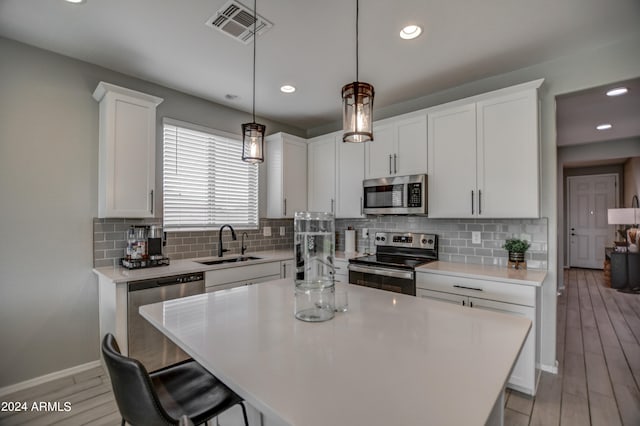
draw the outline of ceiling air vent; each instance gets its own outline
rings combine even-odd
[[[249,44],[252,40],[252,35],[254,21],[253,10],[234,0],[231,0],[226,3],[211,17],[206,21],[206,25],[210,26],[235,39],[245,44]],[[256,32],[260,36],[274,25],[258,14]]]

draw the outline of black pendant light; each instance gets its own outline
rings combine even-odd
[[[359,69],[359,42],[358,38],[359,34],[358,28],[359,16],[359,0],[356,0],[356,81],[346,85],[342,88],[343,112],[343,142],[362,142],[373,141],[372,120],[372,112],[374,96],[374,87],[370,84],[358,81]]]
[[[257,0],[254,0],[254,18],[253,41],[253,105],[252,110],[253,122],[242,124],[243,144],[242,160],[249,163],[262,163],[264,160],[264,139],[266,126],[255,122],[255,79],[256,57],[257,29]]]

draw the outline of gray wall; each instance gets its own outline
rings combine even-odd
[[[640,55],[635,54],[640,50],[640,32],[625,40],[605,46],[595,46],[555,60],[461,85],[451,89],[389,107],[376,109],[374,118],[379,119],[407,112],[540,78],[545,78],[545,82],[541,90],[541,216],[548,219],[549,243],[549,267],[542,293],[541,363],[546,366],[554,366],[556,358],[556,296],[558,282],[563,278],[559,272],[562,268],[562,247],[558,247],[559,234],[558,219],[562,214],[562,195],[559,188],[562,182],[562,176],[557,163],[555,108],[555,96],[640,76]],[[307,135],[311,137],[340,129],[341,123],[336,122],[308,130]]]
[[[93,262],[93,219],[97,214],[98,106],[91,94],[101,80],[165,98],[158,109],[158,123],[166,116],[238,134],[242,122],[250,120],[250,115],[134,78],[6,39],[0,38],[0,221],[0,340],[4,344],[0,356],[0,388],[5,386],[98,359],[99,353],[97,281],[91,270]],[[305,133],[298,129],[262,119],[271,132],[284,131],[299,135]]]

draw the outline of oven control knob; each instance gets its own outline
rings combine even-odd
[[[384,242],[386,239],[387,238],[383,236],[379,238],[382,239],[380,240]]]
[[[375,237],[376,241],[380,241],[381,239],[381,237],[379,236],[377,236]]]
[[[427,244],[427,240],[423,238],[421,241],[421,243],[424,244],[422,245]]]
[[[433,239],[429,239],[428,241],[428,245],[429,243],[430,245],[434,243],[434,240]]]

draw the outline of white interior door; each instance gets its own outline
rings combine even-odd
[[[568,215],[569,267],[576,267],[602,269],[604,260],[604,248],[613,233],[612,226],[607,223],[607,209],[616,207],[618,198],[617,175],[593,175],[589,176],[582,176],[568,177]]]

